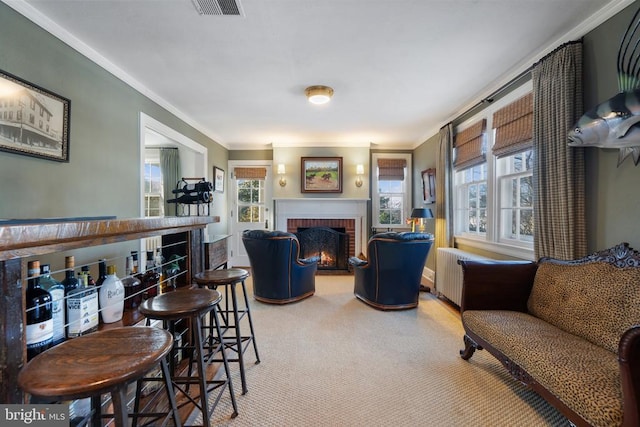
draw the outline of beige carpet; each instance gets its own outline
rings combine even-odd
[[[317,276],[315,296],[300,302],[283,306],[269,305],[250,299],[261,363],[256,365],[253,350],[249,349],[245,354],[248,393],[242,396],[237,363],[230,365],[240,415],[231,420],[230,396],[226,392],[211,418],[213,425],[222,426],[407,426],[568,426],[567,420],[535,394],[516,382],[497,361],[484,351],[477,352],[469,362],[462,361],[458,352],[463,345],[463,330],[457,313],[429,294],[422,293],[418,309],[398,312],[382,312],[365,305],[353,296],[353,276]],[[193,423],[201,425],[199,417]]]

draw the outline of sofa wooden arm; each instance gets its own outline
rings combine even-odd
[[[623,426],[636,426],[640,425],[640,325],[636,325],[625,332],[622,336],[619,344],[618,359],[620,364],[620,368],[623,402]]]
[[[470,310],[510,310],[527,312],[526,306],[529,295],[532,288],[537,267],[536,263],[528,261],[476,260],[460,260],[459,263],[462,267],[463,273],[463,285],[461,307],[461,311]]]

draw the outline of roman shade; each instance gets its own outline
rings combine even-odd
[[[253,168],[247,167],[234,167],[234,173],[235,179],[266,179],[266,168],[262,167],[257,167]]]
[[[383,181],[400,180],[404,180],[406,164],[407,164],[406,159],[389,159],[379,158],[378,161],[378,180]]]
[[[485,154],[483,150],[484,133],[486,128],[486,120],[482,119],[461,132],[457,133],[454,138],[455,157],[454,166],[456,170],[460,170],[469,168],[485,161]]]
[[[532,148],[533,118],[533,94],[529,93],[495,112],[493,116],[493,127],[495,130],[494,144],[492,150],[494,156],[499,157],[503,157],[515,154]]]

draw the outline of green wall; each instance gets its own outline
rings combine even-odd
[[[618,150],[594,148],[586,148],[586,165],[587,169],[586,180],[588,243],[591,252],[610,247],[621,242],[627,242],[636,249],[640,249],[640,229],[636,222],[640,212],[640,196],[638,192],[640,185],[640,166],[635,166],[629,157],[617,168]],[[612,97],[618,92],[617,79],[616,58],[620,41],[625,30],[639,6],[636,2],[588,34],[584,38],[584,108],[588,110]]]
[[[212,175],[212,165],[227,165],[227,150],[129,86],[4,4],[0,2],[0,37],[2,44],[0,51],[0,69],[71,100],[69,158],[67,164],[0,151],[0,218],[28,218],[114,215],[121,218],[139,216],[140,188],[139,112],[143,112],[208,148],[208,170]],[[227,205],[217,194],[214,203]],[[226,206],[216,206],[224,211]]]

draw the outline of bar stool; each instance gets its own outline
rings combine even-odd
[[[165,325],[171,328],[171,323],[181,319],[190,319],[193,333],[193,344],[180,347],[193,351],[189,363],[189,375],[179,375],[172,373],[171,380],[188,400],[182,406],[190,402],[202,411],[203,425],[210,426],[209,420],[223,393],[226,386],[228,386],[233,408],[232,418],[236,417],[238,413],[227,359],[223,352],[222,360],[227,378],[207,380],[207,366],[213,362],[212,358],[205,358],[203,346],[202,327],[202,318],[208,313],[212,313],[215,326],[218,336],[222,336],[218,318],[217,307],[222,298],[221,294],[217,290],[201,289],[184,289],[162,294],[143,301],[138,310],[149,319],[162,320]],[[188,388],[190,384],[199,384],[199,403],[189,395]],[[218,393],[210,409],[208,398],[209,393],[218,389]],[[191,364],[195,362],[197,366],[197,377],[191,376]],[[185,389],[179,386],[186,385]]]
[[[170,413],[176,426],[181,425],[172,384],[165,356],[169,353],[173,345],[173,337],[167,331],[152,327],[120,327],[100,331],[66,341],[33,358],[18,374],[18,383],[22,390],[30,394],[35,398],[51,402],[88,398],[99,398],[103,394],[110,393],[114,410],[113,417],[117,427],[128,426],[128,416],[139,418],[147,416],[157,419],[163,416],[168,419]],[[141,378],[160,363],[170,410],[165,413],[144,414],[140,413],[129,414],[126,397],[128,385]]]
[[[219,286],[225,286],[225,309],[221,311],[225,326],[223,329],[223,334],[224,348],[229,349],[237,353],[237,357],[228,359],[229,362],[239,362],[242,389],[242,394],[247,394],[247,389],[243,355],[252,342],[256,358],[256,364],[261,363],[255,338],[253,323],[245,284],[245,280],[249,275],[249,271],[238,268],[230,268],[232,269],[209,270],[195,274],[193,278],[194,282],[200,286],[215,289]],[[249,323],[250,335],[241,335],[240,322],[246,314]],[[240,282],[244,300],[244,308],[239,308],[236,293],[236,285]],[[224,336],[229,329],[235,330],[235,337],[231,339],[224,339]],[[229,294],[231,296],[232,306],[233,307],[229,308]],[[231,322],[230,313],[233,318],[233,323]],[[210,333],[209,338],[215,340]]]

